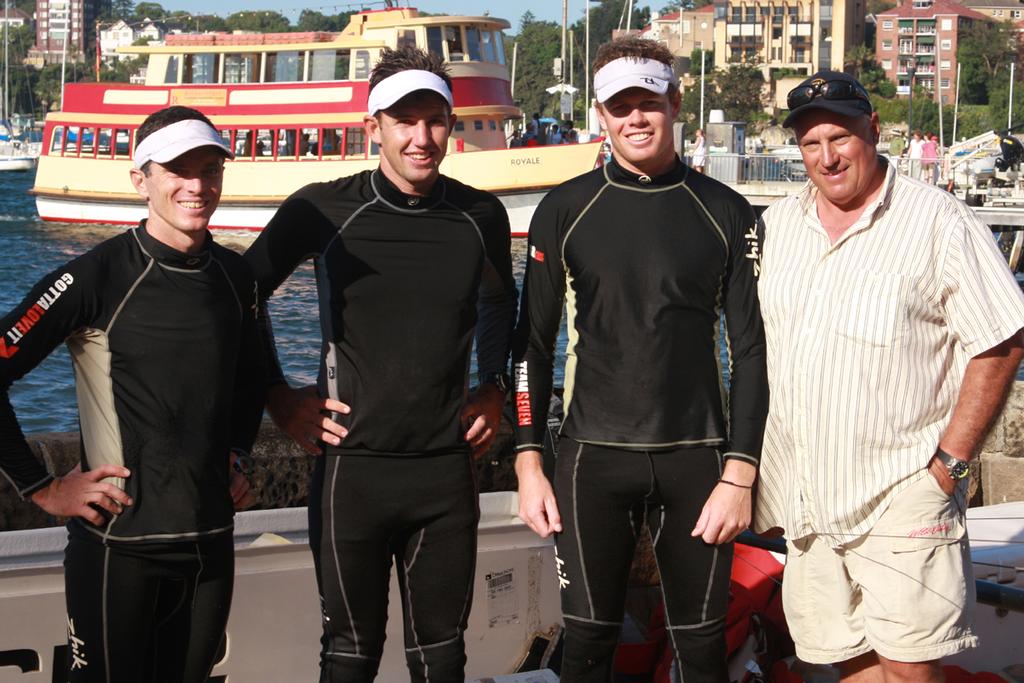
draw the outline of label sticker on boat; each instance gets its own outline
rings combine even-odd
[[[510,568],[503,570],[489,573],[485,575],[487,605],[488,611],[488,624],[491,628],[498,626],[518,623],[519,619],[518,611],[517,588],[514,569]]]

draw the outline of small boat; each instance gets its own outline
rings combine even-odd
[[[73,83],[66,86],[62,111],[48,113],[43,134],[43,150],[33,190],[41,219],[50,221],[134,224],[145,215],[145,206],[128,181],[136,128],[149,113],[174,103],[198,108],[208,115],[238,157],[228,166],[219,208],[212,217],[211,228],[261,230],[288,194],[311,182],[329,180],[378,166],[377,146],[366,138],[362,123],[366,113],[369,75],[383,48],[415,45],[445,59],[453,82],[454,112],[458,118],[441,172],[465,183],[496,193],[508,209],[513,235],[524,236],[536,204],[551,187],[594,168],[600,152],[600,142],[507,149],[506,125],[521,121],[523,114],[513,101],[502,32],[511,24],[495,17],[421,15],[415,8],[390,6],[385,9],[359,11],[341,33],[221,34],[171,34],[165,44],[120,48],[122,52],[148,56],[145,86],[116,83]]]

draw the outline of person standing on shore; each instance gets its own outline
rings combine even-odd
[[[691,165],[694,170],[700,173],[704,173],[707,158],[706,141],[703,129],[697,129],[695,133],[694,145],[691,151]]]
[[[54,516],[71,517],[65,563],[70,682],[206,681],[225,633],[234,579],[233,512],[252,501],[248,483],[241,471],[258,429],[263,406],[261,349],[256,332],[254,278],[240,256],[214,243],[207,227],[220,198],[225,159],[234,157],[208,119],[195,109],[173,106],[150,115],[138,128],[131,181],[147,204],[148,216],[139,226],[106,241],[49,274],[0,325],[0,468],[21,494]],[[62,341],[67,343],[75,370],[82,438],[81,464],[64,477],[54,477],[31,454],[8,398],[7,388],[50,354]]]
[[[370,681],[376,676],[384,643],[391,564],[394,560],[402,592],[407,661],[413,680],[452,683],[464,681],[465,634],[472,597],[479,511],[473,457],[486,451],[497,432],[508,386],[507,365],[517,295],[511,267],[509,223],[499,199],[438,173],[455,120],[450,79],[440,58],[410,47],[384,51],[371,74],[366,133],[381,149],[378,169],[302,188],[286,200],[245,256],[256,272],[262,305],[299,264],[312,257],[316,268],[323,340],[317,387],[291,389],[276,363],[270,378],[268,411],[278,425],[316,458],[310,496],[310,538],[323,610],[321,682]],[[478,389],[469,394],[467,377],[474,332],[477,341]],[[267,325],[263,336],[272,352],[273,338]]]
[[[763,451],[755,529],[784,529],[788,548],[782,600],[798,657],[806,662],[836,664],[844,678],[862,681],[942,681],[940,659],[976,645],[971,625],[975,596],[965,519],[968,466],[998,413],[1023,356],[1024,296],[995,245],[990,230],[962,202],[942,190],[899,174],[894,164],[877,155],[879,120],[862,85],[845,73],[821,71],[788,93],[790,114],[784,125],[794,129],[810,181],[802,192],[776,202],[764,212],[765,238],[759,290],[766,331],[771,398]]]
[[[514,345],[517,459],[521,518],[542,537],[554,533],[566,635],[561,678],[574,683],[611,681],[614,654],[623,618],[627,580],[639,532],[647,522],[663,584],[667,627],[684,681],[728,681],[724,632],[733,538],[748,526],[767,403],[764,338],[756,291],[760,238],[752,208],[737,192],[683,164],[675,154],[671,128],[681,105],[670,52],[658,42],[631,37],[601,45],[594,63],[598,113],[612,143],[613,158],[601,168],[563,183],[544,198],[531,223],[522,305]],[[564,305],[569,333],[562,423],[553,486],[542,471],[541,453],[552,386],[554,349]],[[719,325],[724,312],[727,327],[731,389],[724,390],[719,362]]]

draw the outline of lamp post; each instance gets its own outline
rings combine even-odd
[[[912,122],[913,118],[913,95],[914,79],[916,71],[915,64],[910,64],[907,71],[909,78],[908,116],[908,141],[909,141],[913,128]]]

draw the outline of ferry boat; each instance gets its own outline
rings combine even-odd
[[[237,155],[226,171],[221,202],[210,228],[261,230],[283,199],[306,183],[329,180],[378,166],[378,151],[361,126],[366,112],[369,74],[383,48],[414,45],[445,58],[453,81],[454,112],[458,118],[441,172],[499,196],[508,210],[514,236],[525,236],[535,206],[550,187],[593,168],[599,157],[599,142],[507,149],[504,123],[523,117],[512,100],[502,32],[511,24],[495,17],[424,16],[412,7],[359,11],[341,33],[223,34],[169,34],[164,45],[121,48],[122,52],[149,56],[144,85],[81,82],[66,85],[63,110],[47,114],[43,136],[43,148],[33,189],[39,215],[44,221],[136,224],[145,214],[145,205],[128,182],[136,129],[149,113],[170,105],[192,106],[207,114]]]

